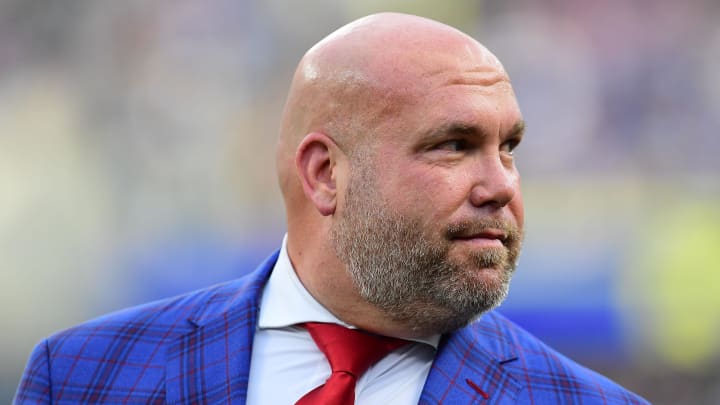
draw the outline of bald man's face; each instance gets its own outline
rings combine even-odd
[[[412,97],[405,98],[397,116],[389,118],[373,131],[376,135],[367,154],[356,154],[353,159],[352,174],[344,200],[338,208],[338,218],[333,227],[333,241],[338,255],[345,263],[362,296],[392,317],[423,333],[442,333],[461,327],[483,312],[499,304],[505,296],[520,248],[523,223],[523,209],[518,170],[515,166],[513,151],[522,137],[524,123],[506,74],[487,64],[451,61],[449,67],[427,75],[417,81]]]

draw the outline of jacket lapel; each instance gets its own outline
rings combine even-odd
[[[511,346],[504,341],[501,329],[492,313],[483,316],[480,321],[458,331],[446,336],[441,343],[421,395],[419,404],[514,404],[521,386],[504,368],[504,364],[518,360]]]
[[[218,403],[245,404],[248,385],[251,354],[262,290],[277,259],[277,251],[251,274],[241,279],[189,298],[188,306],[202,302],[206,304],[188,321],[194,330],[178,338],[169,345],[166,366],[166,400],[168,404],[203,403]],[[477,322],[445,337],[441,343],[421,395],[419,404],[461,404],[490,403],[495,404],[514,403],[521,386],[502,366],[517,359],[511,346],[502,338],[504,331],[498,320],[492,313],[487,313]]]
[[[187,320],[195,329],[171,343],[168,350],[166,368],[166,400],[168,404],[207,403],[222,403],[245,404],[248,384],[250,361],[261,293],[277,258],[276,252],[248,276],[193,298],[195,300],[206,303],[198,315]]]

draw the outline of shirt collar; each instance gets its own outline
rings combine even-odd
[[[320,304],[305,288],[297,276],[287,253],[287,235],[285,235],[278,258],[265,288],[261,301],[258,325],[259,329],[268,329],[289,327],[298,324],[308,322],[319,322],[339,324],[353,329],[353,326],[341,321]],[[436,334],[428,337],[408,339],[427,344],[437,349],[441,336]]]

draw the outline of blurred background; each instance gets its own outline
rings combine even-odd
[[[529,129],[516,158],[524,179],[528,223],[525,250],[508,299],[502,308],[505,314],[567,354],[659,404],[720,404],[720,126],[720,2],[713,0],[511,1],[351,0],[246,0],[190,1],[0,0],[0,321],[0,402],[9,404],[31,348],[45,335],[109,311],[191,290],[243,275],[279,245],[284,231],[284,213],[275,178],[274,147],[281,109],[294,66],[306,49],[334,29],[358,17],[381,10],[417,13],[454,25],[482,41],[500,57],[511,76]]]

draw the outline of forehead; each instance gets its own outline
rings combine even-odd
[[[521,119],[507,74],[498,59],[483,46],[470,37],[456,31],[433,30],[433,35],[424,35],[430,32],[415,32],[414,35],[423,38],[411,38],[401,32],[395,33],[404,40],[384,37],[384,42],[375,44],[374,52],[350,53],[350,60],[344,60],[338,67],[340,72],[361,70],[362,76],[351,76],[359,81],[359,87],[366,89],[365,96],[352,93],[355,97],[343,97],[346,105],[353,107],[345,114],[359,124],[360,131],[355,132],[362,144],[369,140],[371,144],[392,134],[404,135],[455,120],[475,124],[485,122],[489,124],[498,120],[499,116],[514,115],[513,121]],[[347,74],[341,74],[338,83],[342,89],[348,89]],[[368,51],[366,44],[362,42],[363,50]]]
[[[468,128],[481,133],[503,135],[514,131],[517,125],[522,122],[522,116],[510,83],[506,77],[502,78],[483,72],[479,74],[472,74],[452,76],[436,81],[433,86],[428,86],[425,91],[416,93],[414,97],[409,98],[397,114],[384,122],[384,127],[379,133],[385,139],[381,140],[394,144],[412,142],[432,134],[434,136],[448,128]]]
[[[514,116],[507,119],[520,120],[519,108],[507,74],[498,59],[479,43],[471,40],[451,42],[444,48],[423,52],[414,52],[406,53],[404,58],[398,58],[400,66],[392,66],[386,65],[385,69],[395,69],[386,73],[388,94],[397,98],[399,108],[410,120],[427,119],[435,120],[456,119],[468,121],[478,120],[479,115],[486,115],[485,120],[489,119],[489,112],[496,116]]]

